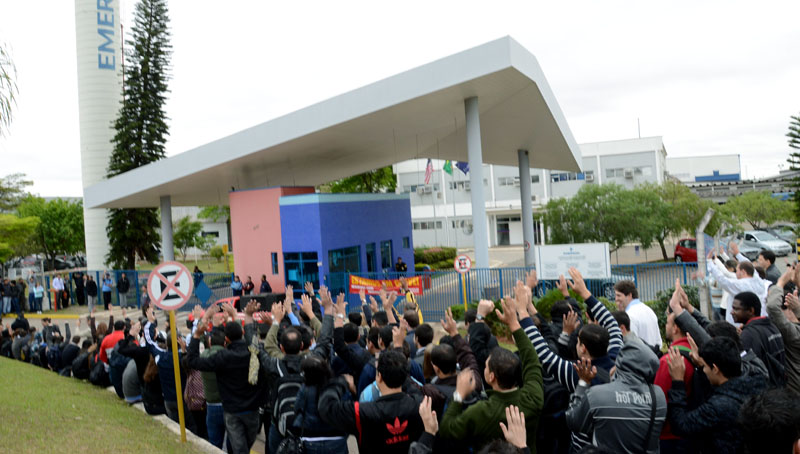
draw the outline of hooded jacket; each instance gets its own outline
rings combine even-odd
[[[767,317],[757,317],[749,320],[743,327],[741,334],[741,342],[744,350],[752,350],[762,361],[766,366],[769,373],[769,384],[774,387],[784,386],[786,383],[786,358],[783,339],[779,330]]]
[[[667,405],[663,391],[652,384],[659,366],[659,360],[649,347],[637,338],[627,339],[616,360],[616,371],[610,383],[589,388],[582,380],[571,398],[570,406],[566,414],[568,427],[573,431],[592,435],[595,445],[610,452],[634,454],[641,454],[644,445],[647,453],[659,453],[659,437],[667,415]],[[651,395],[655,396],[655,415],[647,438],[648,430],[650,426],[653,401]]]
[[[695,441],[700,452],[717,454],[736,453],[742,443],[741,431],[736,422],[742,404],[750,397],[763,391],[766,387],[766,381],[762,378],[751,376],[742,376],[731,379],[714,390],[709,400],[694,410],[689,411],[684,381],[673,381],[672,388],[669,392],[670,406],[669,419],[673,433],[679,436]]]
[[[770,319],[781,333],[785,350],[786,362],[786,371],[787,387],[797,393],[800,393],[800,325],[790,322],[784,314],[781,306],[783,301],[783,289],[774,286],[770,288],[768,296],[767,309]]]

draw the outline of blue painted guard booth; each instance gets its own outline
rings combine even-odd
[[[398,256],[406,263],[409,271],[414,272],[414,262],[410,202],[407,194],[306,194],[281,197],[279,201],[282,245],[286,283],[294,286],[296,297],[301,291],[304,281],[312,281],[317,288],[320,283],[328,286],[334,295],[347,290],[347,283],[344,277],[331,277],[337,282],[324,282],[324,276],[347,276],[343,273],[368,273],[392,270]]]

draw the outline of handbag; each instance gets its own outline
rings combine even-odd
[[[206,407],[206,403],[204,395],[204,391],[201,372],[197,370],[191,370],[188,374],[184,396],[187,406],[190,411],[203,411]]]
[[[295,435],[294,433],[288,430],[284,439],[280,443],[275,454],[305,454],[306,450],[302,439],[304,428],[305,419],[302,411],[297,414],[297,416],[303,416],[301,420],[301,427],[300,436]]]

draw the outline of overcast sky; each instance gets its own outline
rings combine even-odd
[[[785,137],[790,116],[800,113],[800,6],[799,1],[679,1],[669,2],[595,1],[525,2],[495,1],[343,1],[291,2],[183,0],[169,2],[173,45],[171,92],[167,106],[171,134],[167,147],[170,156],[371,82],[509,34],[537,57],[578,143],[637,137],[637,117],[641,121],[641,136],[663,136],[668,157],[739,153],[746,178],[776,174],[790,152]],[[18,70],[19,100],[8,136],[0,139],[0,176],[22,171],[34,181],[33,191],[44,196],[81,196],[74,11],[73,0],[2,0],[0,7],[0,41],[9,46]],[[130,21],[133,0],[122,0],[126,23]]]

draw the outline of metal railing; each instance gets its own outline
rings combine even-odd
[[[396,279],[400,277],[420,276],[422,280],[423,294],[417,297],[424,319],[434,321],[441,319],[446,309],[451,306],[464,303],[462,287],[466,286],[466,298],[469,303],[482,299],[496,300],[505,295],[510,295],[517,280],[525,281],[525,275],[533,268],[512,267],[508,268],[485,268],[473,269],[462,275],[453,270],[442,271],[398,273],[394,272],[362,273],[331,273],[326,276],[324,281],[334,296],[341,292],[345,293],[349,310],[360,310],[359,294],[348,294],[348,286],[351,275],[371,279]],[[681,284],[690,284],[692,272],[697,270],[697,263],[682,263],[678,264],[665,263],[659,264],[612,265],[610,279],[598,279],[586,281],[590,291],[595,295],[614,301],[614,284],[621,280],[631,280],[636,284],[641,301],[654,300],[658,292],[673,287],[676,279],[680,279]],[[556,287],[556,280],[540,280],[538,287],[534,291],[537,297]]]
[[[233,279],[233,273],[203,273],[199,275],[193,275],[195,286],[192,297],[188,303],[181,307],[178,311],[189,311],[197,304],[207,307],[217,300],[234,296],[230,285]],[[145,299],[146,291],[145,287],[151,271],[119,270],[108,270],[112,282],[110,306],[120,306],[120,293],[117,283],[124,272],[130,283],[130,287],[127,293],[127,305],[140,308]],[[69,292],[71,305],[80,302],[78,293],[83,292],[82,301],[86,304],[88,295],[86,286],[77,284],[76,278],[82,279],[83,275],[91,275],[96,284],[98,289],[96,309],[101,309],[103,305],[103,279],[106,271],[90,270],[88,271],[63,273],[65,284],[65,289]],[[48,275],[45,279],[44,284],[46,295],[45,299],[50,301],[50,309],[54,308],[52,277]]]

